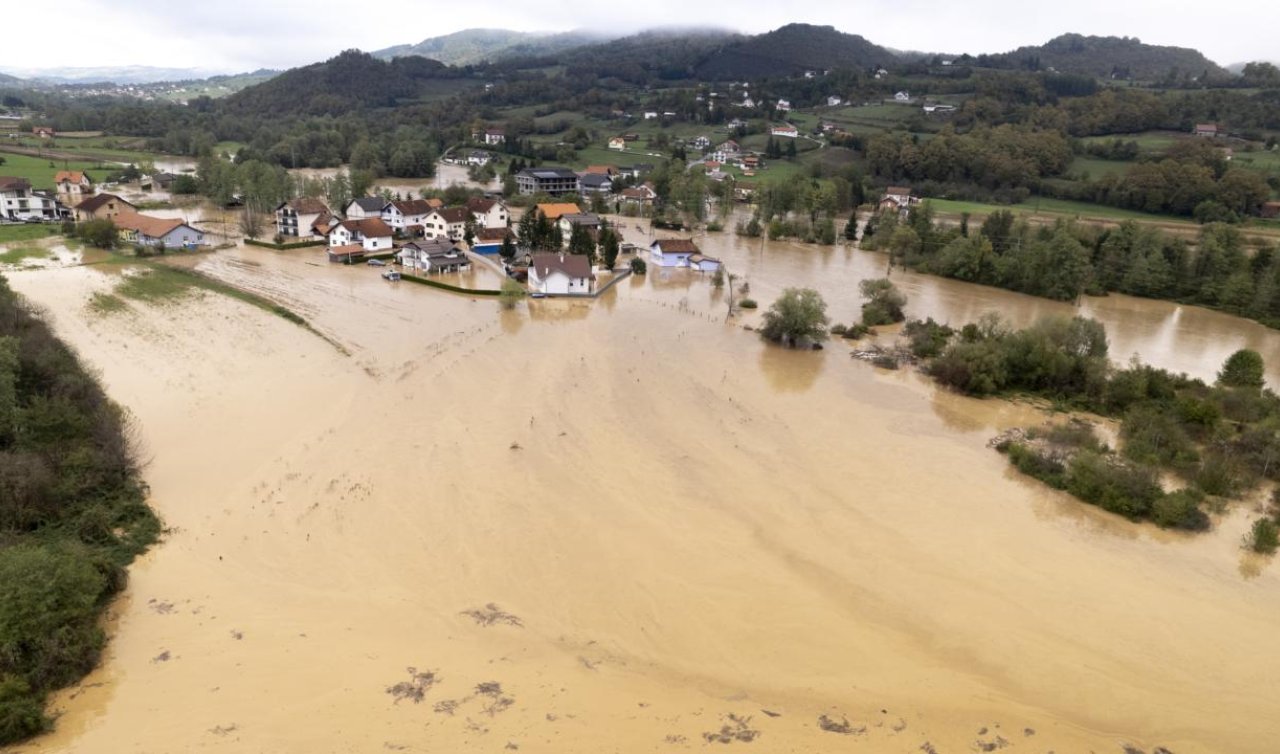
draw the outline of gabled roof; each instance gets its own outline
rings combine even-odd
[[[349,208],[351,204],[355,204],[361,208],[364,212],[381,212],[387,206],[388,202],[381,197],[360,197],[354,199],[347,205]]]
[[[889,196],[910,196],[912,193],[912,189],[905,187],[897,187],[891,186],[885,189],[885,194]]]
[[[487,214],[494,206],[498,204],[498,200],[486,199],[482,197],[470,197],[465,204],[466,208],[473,213],[478,214]]]
[[[177,229],[184,226],[189,227],[184,221],[178,219],[160,218],[134,213],[124,213],[113,217],[112,221],[120,229],[135,231],[144,236],[152,238],[160,238]]]
[[[0,191],[29,190],[31,189],[30,181],[24,178],[0,176]]]
[[[58,171],[55,175],[54,185],[62,183],[64,180],[72,183],[79,184],[85,182],[87,177],[82,171]],[[91,179],[87,182],[92,183]]]
[[[537,253],[532,255],[531,267],[535,269],[539,278],[545,280],[552,272],[560,272],[573,279],[588,278],[592,276],[590,261],[587,256],[559,253]]]
[[[568,221],[571,225],[596,226],[600,225],[601,221],[600,217],[593,213],[566,213],[560,216],[560,222]]]
[[[652,243],[663,253],[685,253],[696,254],[701,252],[692,239],[658,239]]]
[[[429,214],[435,208],[430,201],[424,199],[395,201],[390,204],[404,215],[408,216]]]
[[[287,206],[291,209],[300,214],[316,214],[329,212],[329,208],[320,199],[311,197],[299,197],[288,200],[277,207],[277,211]]]
[[[100,193],[89,197],[77,204],[74,209],[90,213],[96,212],[98,209],[112,201],[115,201],[131,209],[135,209],[134,205],[127,201],[113,194],[107,193]]]
[[[595,174],[602,175],[616,175],[619,169],[611,165],[590,165],[583,171],[585,175],[591,175]]]
[[[449,224],[453,224],[464,223],[471,219],[471,212],[465,207],[449,207],[441,209],[436,209],[432,214],[437,215]]]
[[[609,175],[590,173],[583,175],[580,179],[581,184],[585,187],[593,187],[612,186],[612,180]]]
[[[549,220],[555,221],[565,214],[577,214],[582,212],[577,203],[543,203],[536,205],[536,209]]]
[[[437,255],[450,253],[459,251],[457,245],[449,239],[443,238],[435,238],[433,239],[419,240],[408,243],[401,247],[404,250],[409,250],[417,252],[424,252],[429,255]]]
[[[354,220],[344,220],[335,227],[341,226],[354,233],[358,232],[367,237],[375,238],[380,237],[388,237],[393,235],[393,231],[381,218],[365,218]]]

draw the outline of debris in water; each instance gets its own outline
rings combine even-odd
[[[824,731],[844,735],[859,735],[864,734],[867,730],[865,726],[854,727],[843,714],[838,721],[830,716],[823,714],[818,719],[819,728]]]
[[[419,672],[413,667],[408,667],[407,671],[410,677],[408,681],[403,681],[390,686],[385,690],[388,694],[392,695],[396,703],[406,699],[412,700],[415,704],[421,702],[430,688],[440,681],[435,671]]]
[[[452,716],[456,711],[460,704],[459,700],[450,700],[438,701],[433,707],[433,712],[441,714],[446,714]]]
[[[741,717],[731,713],[725,718],[727,722],[723,724],[719,731],[709,732],[703,732],[703,739],[710,743],[722,743],[727,744],[735,742],[750,743],[761,735],[760,731],[750,727],[751,716]]]
[[[215,735],[224,736],[237,730],[238,726],[234,722],[228,726],[219,725],[209,729],[209,732]]]
[[[234,629],[229,632],[233,639],[238,640],[242,640],[244,636],[243,632]]]
[[[168,662],[171,658],[171,654],[169,650],[165,650],[152,659],[152,662]]]
[[[781,713],[776,712],[766,709],[761,709],[762,713],[771,718],[776,718],[781,716]]]
[[[478,624],[486,627],[501,623],[518,627],[522,627],[522,621],[516,616],[504,611],[494,603],[489,603],[481,609],[464,610],[461,614],[472,618]]]

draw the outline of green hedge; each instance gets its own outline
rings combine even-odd
[[[247,238],[243,241],[247,245],[251,245],[278,250],[286,250],[315,247],[326,245],[326,241],[322,240],[310,241],[303,241],[279,244]]]
[[[401,280],[413,282],[453,292],[471,295],[486,296],[499,296],[502,291],[493,289],[470,289],[452,285],[427,278],[407,275],[402,275]]]

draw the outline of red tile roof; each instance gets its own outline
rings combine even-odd
[[[691,239],[658,239],[654,243],[662,253],[698,253],[701,251]]]
[[[367,237],[387,237],[393,235],[393,230],[384,221],[379,218],[365,218],[356,220],[345,220],[339,224],[352,232],[358,232]]]

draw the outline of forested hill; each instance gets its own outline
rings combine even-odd
[[[861,69],[876,66],[890,66],[899,60],[894,53],[857,35],[843,33],[829,26],[817,26],[805,24],[790,24],[773,31],[744,39],[715,52],[697,67],[697,77],[708,80],[748,79],[799,73],[807,69],[819,70],[840,68]]]
[[[349,50],[327,61],[289,70],[274,78],[231,95],[224,100],[224,112],[263,116],[294,114],[335,115],[355,110],[392,107],[421,97],[442,79],[457,78],[461,73],[437,61],[419,57],[398,58],[388,62],[356,50]]]
[[[1023,47],[1004,54],[978,56],[979,64],[1044,71],[1051,67],[1062,73],[1081,74],[1105,78],[1111,77],[1149,81],[1161,81],[1173,76],[1203,77],[1207,73],[1210,77],[1229,76],[1228,72],[1195,49],[1144,44],[1138,38],[1104,37],[1066,34],[1051,40],[1044,45]]]
[[[374,57],[386,60],[402,57],[417,56],[429,58],[450,65],[469,65],[512,58],[547,55],[608,40],[610,36],[584,31],[575,31],[555,34],[478,28],[468,29],[442,36],[429,38],[415,44],[400,45],[373,52]]]

